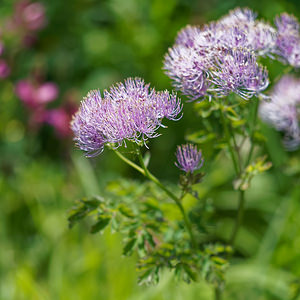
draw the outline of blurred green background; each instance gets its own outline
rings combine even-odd
[[[13,91],[17,81],[31,76],[33,69],[42,69],[46,80],[54,82],[58,85],[60,92],[58,99],[49,106],[58,107],[64,104],[66,93],[71,91],[76,104],[91,89],[103,89],[127,77],[141,76],[158,89],[171,89],[170,80],[162,71],[163,56],[174,41],[177,31],[187,24],[202,24],[218,18],[237,6],[247,6],[258,12],[259,16],[271,21],[275,15],[285,11],[300,17],[300,1],[269,1],[253,0],[249,1],[219,0],[203,1],[197,0],[65,0],[44,0],[48,25],[37,33],[36,42],[30,47],[21,47],[14,38],[7,38],[8,55],[13,62],[12,75],[0,82],[0,299],[73,299],[101,299],[105,300],[140,299],[213,299],[212,288],[203,282],[191,285],[175,282],[171,274],[164,274],[158,286],[149,287],[136,285],[135,258],[123,258],[120,237],[107,231],[102,235],[91,235],[83,223],[69,231],[67,221],[67,214],[76,198],[102,193],[107,182],[123,177],[144,180],[107,151],[95,159],[86,159],[80,151],[75,149],[71,137],[59,139],[51,126],[45,125],[34,131],[28,124],[29,113]],[[237,240],[238,255],[228,273],[224,299],[299,299],[300,281],[300,167],[299,152],[285,153],[280,142],[280,135],[270,128],[262,127],[267,138],[266,149],[274,164],[272,170],[256,178],[247,195],[247,210],[243,226]],[[176,183],[179,173],[174,164],[176,145],[183,142],[187,134],[201,128],[200,120],[193,111],[193,104],[187,102],[184,107],[184,118],[179,122],[167,123],[168,129],[161,129],[162,136],[150,142],[152,156],[150,169],[163,180]],[[237,205],[237,200],[230,183],[234,175],[227,159],[222,155],[218,160],[205,166],[208,174],[199,190],[201,196],[211,199],[216,206],[220,217],[215,227],[221,236],[226,233]],[[4,20],[12,14],[15,0],[0,0],[0,25],[3,29]],[[278,63],[267,62],[272,80],[283,67]],[[210,158],[209,150],[204,149],[204,156]]]

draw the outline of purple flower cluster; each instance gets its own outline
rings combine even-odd
[[[138,144],[144,143],[149,138],[153,138],[159,135],[156,131],[159,127],[163,127],[162,121],[163,117],[172,120],[176,120],[182,109],[180,101],[175,94],[171,94],[167,91],[162,91],[158,92],[151,88],[142,79],[138,78],[133,79],[129,78],[123,83],[112,86],[109,90],[105,90],[102,97],[100,91],[90,91],[87,96],[82,102],[78,111],[74,116],[71,124],[77,144],[81,149],[87,152],[87,156],[94,156],[102,152],[105,144],[112,143],[117,147],[123,144],[127,140],[136,142]]]
[[[174,87],[193,100],[207,96],[211,98],[212,96],[221,97],[233,92],[245,99],[248,99],[255,95],[261,94],[267,87],[269,83],[267,69],[257,62],[258,56],[268,56],[272,58],[276,55],[282,57],[295,67],[300,63],[300,51],[299,24],[294,17],[284,14],[277,18],[275,22],[277,30],[266,22],[256,19],[256,14],[249,9],[243,9],[237,8],[216,22],[212,22],[202,28],[189,25],[179,32],[174,45],[165,56],[164,67],[166,73],[173,81]]]
[[[300,129],[299,125],[300,103],[300,80],[289,76],[284,76],[276,85],[271,96],[271,102],[262,102],[260,106],[259,111],[260,116],[264,121],[268,123],[276,129],[285,133],[284,141],[283,141],[285,145],[288,150],[293,150],[297,149],[300,145]]]
[[[266,69],[258,66],[256,61],[256,57],[252,51],[240,49],[230,49],[215,59],[216,69],[209,72],[212,74],[210,81],[214,86],[214,91],[221,96],[227,96],[231,91],[241,96],[242,98],[247,99],[261,92],[266,89],[269,83]]]
[[[289,64],[294,67],[300,67],[300,34],[299,30],[300,24],[294,16],[284,13],[276,18],[275,22],[277,29],[276,51],[275,51],[279,56],[283,58],[283,60]]]
[[[253,50],[258,55],[262,56],[269,55],[273,50],[275,46],[276,36],[276,30],[269,24],[263,21],[256,19],[256,14],[251,10],[246,8],[242,9],[238,8],[229,13],[228,15],[220,19],[215,25],[215,34],[219,36],[219,42],[228,46],[229,47],[238,47],[247,48]]]
[[[220,97],[225,96],[232,92],[239,94],[243,98],[247,99],[262,92],[267,87],[269,82],[267,70],[257,62],[257,55],[269,55],[275,44],[275,29],[265,23],[256,20],[255,15],[250,9],[236,9],[227,16],[217,22],[213,22],[201,28],[194,26],[188,26],[179,32],[174,46],[169,51],[165,57],[164,68],[167,74],[173,81],[175,87],[192,100],[198,99],[207,95]]]
[[[177,167],[187,173],[192,173],[202,167],[204,160],[203,160],[201,151],[198,151],[197,147],[194,145],[190,144],[186,144],[186,145],[177,146],[176,156],[177,160],[175,164]]]

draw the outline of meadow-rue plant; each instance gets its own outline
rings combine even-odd
[[[203,278],[214,285],[216,300],[221,299],[225,280],[225,272],[231,259],[244,213],[246,191],[250,188],[253,177],[268,170],[272,166],[260,146],[263,140],[259,131],[258,110],[262,119],[285,133],[285,144],[294,150],[300,143],[299,116],[299,80],[286,76],[279,81],[270,95],[266,91],[270,82],[267,68],[260,63],[261,58],[282,61],[294,67],[298,66],[300,44],[298,20],[285,13],[275,19],[275,27],[264,21],[258,20],[255,12],[247,8],[237,8],[224,17],[201,27],[188,25],[178,33],[175,43],[168,51],[164,59],[164,71],[172,79],[174,87],[191,100],[198,100],[192,104],[201,124],[201,130],[187,135],[188,143],[177,147],[175,165],[185,173],[180,175],[177,188],[170,188],[151,173],[148,167],[150,156],[143,153],[143,145],[147,146],[148,140],[159,136],[158,129],[163,126],[163,119],[180,120],[182,105],[176,94],[166,91],[158,92],[139,78],[130,78],[113,86],[102,93],[98,90],[92,91],[84,98],[78,111],[74,116],[71,124],[76,144],[90,158],[102,152],[105,146],[115,152],[119,158],[139,172],[152,183],[145,183],[147,192],[142,199],[107,200],[97,197],[79,200],[69,217],[70,226],[88,215],[95,215],[96,222],[91,229],[92,234],[101,231],[110,224],[112,229],[124,233],[124,243],[123,254],[129,255],[135,250],[138,256],[139,283],[158,282],[161,269],[167,268],[173,271],[177,277],[188,282]],[[197,188],[200,183],[205,184],[204,174],[197,172],[203,167],[204,157],[196,144],[210,145],[212,161],[228,151],[234,173],[232,187],[236,192],[237,212],[226,237],[219,237],[208,228],[211,221],[212,210],[204,199],[200,198]],[[162,203],[169,204],[170,199],[181,214],[177,220],[172,213],[172,204],[166,210]],[[187,209],[184,203],[189,196],[197,204]],[[122,154],[122,146],[128,147],[127,152]],[[127,153],[133,154],[133,158],[128,158]],[[212,165],[207,158],[205,164]]]
[[[267,69],[257,62],[257,56],[271,53],[275,45],[275,30],[271,27],[264,23],[259,22],[254,20],[254,13],[250,13],[250,10],[239,10],[239,9],[230,13],[228,17],[222,19],[218,22],[213,22],[201,28],[188,26],[178,34],[175,44],[165,56],[164,67],[168,76],[173,79],[174,87],[186,95],[192,100],[202,98],[207,95],[210,98],[227,96],[231,91],[246,99],[248,99],[255,95],[261,94],[268,86],[269,82]]]
[[[278,54],[282,59],[285,62],[289,64],[294,67],[300,67],[300,42],[299,23],[297,19],[292,15],[286,14],[288,13],[283,13],[275,19],[275,22],[277,30],[276,44],[276,48],[274,52]]]
[[[300,102],[300,80],[290,76],[285,75],[274,87],[274,89],[271,95],[271,100],[261,103],[259,109],[260,117],[266,122],[278,130],[284,132],[284,139],[283,141],[287,149],[294,150],[298,148],[300,144],[299,112]]]
[[[110,88],[109,90],[105,90],[102,97],[100,91],[93,91],[89,92],[86,98],[82,101],[81,105],[72,122],[72,126],[77,144],[81,149],[87,152],[87,156],[94,156],[102,152],[105,144],[113,144],[115,148],[127,143],[125,141],[132,141],[138,144],[145,144],[149,138],[154,138],[158,136],[157,129],[164,126],[161,119],[166,118],[170,120],[179,120],[182,107],[175,93],[170,95],[168,91],[158,92],[154,89],[150,89],[149,84],[145,84],[143,80],[139,78],[132,79],[128,78],[124,84],[120,83]]]
[[[177,167],[187,173],[189,172],[192,173],[197,170],[201,168],[203,164],[202,152],[197,150],[197,146],[190,144],[185,144],[187,145],[182,145],[177,147],[176,155],[177,161],[175,164]]]

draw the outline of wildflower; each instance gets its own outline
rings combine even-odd
[[[99,90],[90,91],[87,96],[84,98],[78,111],[74,116],[71,124],[77,145],[83,150],[87,152],[87,156],[94,156],[102,152],[105,144],[112,143],[117,147],[126,144],[126,140],[132,141],[138,144],[145,143],[147,139],[159,136],[160,135],[156,132],[159,127],[164,127],[161,119],[166,118],[175,121],[182,109],[179,98],[178,100],[175,94],[171,94],[167,91],[158,92],[154,89],[150,89],[149,84],[145,84],[143,80],[139,78],[132,79],[130,78],[123,83],[119,83],[108,90],[105,90],[102,97]]]
[[[52,109],[45,112],[45,114],[44,121],[53,127],[58,137],[62,138],[66,137],[70,135],[70,129],[69,125],[71,120],[71,116],[68,112],[68,111],[63,108],[58,108],[56,109]]]
[[[201,98],[207,94],[207,90],[209,83],[207,80],[207,72],[206,63],[208,63],[204,55],[200,52],[196,52],[192,49],[183,47],[179,45],[169,50],[169,54],[166,55],[165,60],[164,67],[168,76],[173,80],[173,84],[176,89],[181,91],[184,95],[189,96],[190,99],[193,100]]]
[[[284,132],[284,138],[283,142],[285,146],[288,150],[294,150],[298,148],[300,144],[299,110],[300,104],[300,81],[292,77],[288,76],[284,76],[277,84],[274,88],[274,90],[271,96],[271,102],[262,102],[259,109],[260,118],[278,130]]]
[[[279,55],[283,60],[283,61],[288,63],[294,67],[300,67],[300,38],[299,27],[300,25],[297,20],[294,16],[284,13],[275,19],[275,23],[278,31],[276,42],[276,48],[275,53]]]
[[[47,103],[52,101],[58,97],[58,88],[56,84],[51,82],[44,82],[36,89],[36,93],[35,96],[39,103]]]
[[[247,99],[262,92],[267,87],[269,83],[267,70],[258,64],[257,64],[255,56],[252,51],[241,49],[236,49],[231,51],[223,51],[223,53],[216,58],[216,68],[211,71],[212,76],[211,82],[215,84],[212,88],[219,96],[226,95],[231,91],[241,96],[242,98]]]
[[[268,24],[263,22],[257,21],[254,13],[248,9],[236,9],[227,16],[216,22],[212,22],[200,29],[199,27],[189,25],[179,32],[174,46],[170,48],[165,57],[164,64],[164,69],[166,73],[173,81],[174,87],[192,100],[215,96],[221,97],[233,92],[247,99],[262,92],[267,87],[269,82],[267,70],[256,62],[257,56],[262,55],[270,55],[274,50],[276,38],[276,30]]]
[[[45,26],[46,22],[45,12],[45,8],[43,4],[39,2],[31,2],[28,0],[22,0],[18,2],[17,2],[15,6],[15,10],[12,22],[13,22],[14,26],[17,26],[19,29],[31,31],[37,31],[41,29]]]
[[[180,44],[185,46],[186,47],[190,47],[194,46],[194,37],[199,34],[201,33],[201,29],[199,27],[195,26],[188,25],[178,33],[175,43],[176,44]]]
[[[77,111],[78,107],[74,100],[73,96],[74,92],[73,91],[69,91],[65,94],[63,103],[60,107],[51,109],[45,110],[43,116],[43,122],[48,124],[54,128],[55,133],[57,137],[63,139],[72,135],[72,131],[69,125],[72,119],[73,114]]]
[[[218,31],[222,33],[222,40],[226,40],[229,36],[234,42],[234,39],[240,39],[241,36],[243,36],[242,43],[235,46],[240,47],[244,47],[255,51],[258,56],[263,56],[268,55],[270,56],[274,49],[276,40],[276,30],[270,25],[262,21],[256,19],[257,16],[258,15],[251,10],[247,8],[241,9],[242,8],[237,8],[217,22]],[[227,45],[233,47],[235,47],[234,43]]]
[[[20,80],[16,85],[15,90],[16,94],[23,102],[27,107],[32,108],[36,108],[37,106],[45,104],[54,100],[57,98],[59,90],[56,84],[51,82],[47,82],[40,84],[32,82],[29,80]]]
[[[270,58],[274,58],[272,54],[276,45],[276,30],[270,25],[266,23],[262,22],[256,22],[249,32],[248,35],[248,47],[250,48],[257,53],[258,56],[269,56]]]
[[[240,48],[235,49],[223,47],[198,48],[198,52],[186,47],[179,46],[169,50],[169,54],[165,57],[165,68],[170,78],[174,80],[174,86],[184,94],[188,96],[192,100],[198,99],[206,95],[215,95],[219,97],[228,95],[231,92],[236,93],[242,97],[248,99],[255,95],[260,94],[269,84],[267,69],[257,63],[255,54],[251,50]]]
[[[279,33],[282,34],[292,32],[296,34],[299,32],[300,25],[295,16],[287,14],[288,13],[282,13],[281,15],[275,18],[275,24]]]
[[[185,145],[177,146],[176,156],[177,160],[175,163],[176,166],[187,173],[189,172],[192,173],[202,167],[204,160],[203,160],[201,151],[198,151],[196,146],[191,144],[187,144]]]
[[[248,8],[237,8],[235,9],[230,11],[229,14],[220,19],[219,23],[227,25],[232,25],[248,23],[248,24],[252,24],[255,22],[257,15],[257,14],[250,9]]]

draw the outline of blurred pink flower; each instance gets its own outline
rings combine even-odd
[[[40,29],[44,27],[45,25],[45,9],[43,4],[38,2],[34,2],[36,3],[31,3],[25,7],[23,13],[23,17],[24,21],[28,28],[29,29],[35,31]]]
[[[45,11],[45,7],[43,3],[39,2],[32,2],[29,0],[21,0],[16,3],[14,9],[13,15],[6,20],[5,25],[5,30],[12,33],[17,36],[25,47],[31,47],[37,40],[36,36],[36,32],[40,30],[46,26],[47,22]]]
[[[31,82],[27,80],[22,80],[18,82],[15,87],[15,92],[18,97],[27,105],[30,106],[34,106],[34,90],[33,86]]]
[[[1,59],[0,60],[0,79],[2,79],[6,78],[10,75],[11,71],[10,67],[9,66],[6,62],[5,60]]]
[[[33,83],[29,80],[21,80],[16,84],[15,91],[16,95],[22,100],[25,105],[31,108],[35,108],[38,106],[45,104],[54,100],[58,97],[59,90],[56,84],[51,82],[47,82],[39,85],[37,85]]]
[[[45,112],[44,117],[44,122],[45,122],[54,127],[56,133],[59,138],[64,138],[70,136],[71,136],[72,132],[70,127],[70,123],[73,115],[78,109],[78,107],[70,96],[70,92],[66,92],[66,100],[62,106],[56,109],[49,110]]]
[[[15,7],[15,13],[13,19],[14,23],[18,26],[28,30],[31,31],[36,31],[41,29],[46,25],[45,8],[43,4],[39,2],[31,2],[27,0],[23,0],[19,2],[18,2]]]
[[[59,108],[57,109],[53,109],[46,112],[45,118],[45,122],[49,124],[54,127],[57,134],[61,138],[69,136],[71,134],[71,130],[69,125],[71,120],[71,115],[63,108]]]
[[[50,82],[46,82],[39,86],[36,90],[35,96],[39,101],[39,103],[45,103],[50,102],[57,98],[58,94],[58,88],[56,84]]]
[[[41,84],[37,83],[38,79],[36,78],[32,81],[28,79],[22,80],[17,83],[15,87],[15,93],[30,110],[29,119],[29,127],[33,130],[39,129],[42,124],[48,124],[54,128],[56,135],[60,138],[65,138],[71,135],[71,130],[69,125],[73,115],[78,108],[75,102],[76,96],[72,90],[67,92],[64,97],[64,104],[60,107],[53,109],[47,109],[46,104],[54,100],[58,97],[59,90],[56,84],[51,82],[45,82]]]

